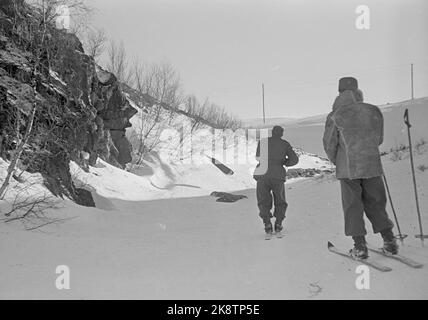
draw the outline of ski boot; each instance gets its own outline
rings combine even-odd
[[[349,252],[350,256],[355,259],[360,260],[367,259],[368,257],[368,250],[364,236],[356,236],[358,237],[353,237],[354,241],[354,246]]]
[[[264,227],[265,231],[265,238],[266,240],[270,240],[272,238],[273,234],[273,228],[272,224],[270,220],[264,222],[265,228]]]
[[[384,243],[382,250],[384,253],[393,255],[398,254],[398,251],[399,247],[397,243],[396,239],[392,231],[392,229],[388,229],[381,232],[381,233]]]

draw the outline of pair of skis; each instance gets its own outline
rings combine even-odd
[[[392,268],[383,265],[371,259],[370,257],[366,259],[357,259],[353,257],[348,253],[337,248],[330,242],[328,242],[328,250],[333,253],[337,254],[362,263],[382,272],[387,272],[392,271]],[[415,268],[422,268],[424,265],[420,263],[409,258],[399,254],[393,255],[385,252],[381,249],[376,248],[371,246],[367,246],[370,251],[398,261],[410,267]]]

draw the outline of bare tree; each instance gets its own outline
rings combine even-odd
[[[163,108],[177,109],[183,100],[182,87],[182,83],[179,74],[169,63],[165,62],[154,63],[150,64],[142,61],[136,57],[132,65],[132,76],[133,80],[132,83],[136,90],[143,95],[148,95],[155,99],[158,103],[163,104]]]
[[[118,81],[126,84],[131,85],[132,83],[132,74],[129,68],[129,62],[123,42],[118,43],[114,40],[109,41],[108,51],[107,49],[108,56],[107,67],[108,71],[112,72],[117,77]]]
[[[85,37],[84,46],[85,44],[86,53],[94,58],[95,62],[98,62],[101,55],[105,47],[105,45],[107,41],[107,37],[105,32],[104,29],[89,29]]]
[[[190,116],[191,114],[191,132],[195,131],[197,129],[201,126],[205,119],[208,110],[207,105],[208,107],[208,100],[206,100],[201,104],[198,100],[195,95],[188,95],[185,101],[185,110]]]
[[[198,128],[202,122],[219,129],[231,129],[235,130],[241,127],[243,125],[239,119],[228,113],[224,107],[221,107],[211,102],[207,99],[202,103],[199,102],[197,98],[193,95],[188,95],[185,101],[185,112],[191,116],[192,120],[192,131]]]
[[[0,187],[0,199],[4,198],[8,185],[9,187],[10,179],[16,170],[16,166],[20,158],[25,146],[27,143],[31,133],[37,106],[35,102],[29,115],[27,122],[27,126],[24,134],[22,138],[19,138],[19,124],[21,121],[21,110],[17,109],[18,118],[17,123],[18,128],[16,134],[19,140],[20,140],[15,150],[13,150],[10,163],[7,170],[7,174],[4,181]]]
[[[51,218],[47,215],[50,210],[60,209],[61,205],[59,200],[50,194],[45,192],[35,192],[32,189],[39,183],[36,181],[32,181],[16,188],[16,192],[14,196],[11,200],[6,202],[9,206],[4,215],[5,218],[0,219],[6,223],[17,221],[21,221],[25,227],[26,230],[34,230],[49,224],[60,222],[63,219]]]
[[[173,107],[178,107],[182,100],[181,89],[181,81],[179,75],[169,63],[165,62],[161,62],[159,63],[155,63],[147,66],[143,69],[144,75],[138,78],[143,81],[138,82],[138,90],[153,97],[158,101]]]
[[[158,145],[160,141],[160,135],[167,124],[171,125],[177,113],[178,107],[183,100],[181,90],[181,81],[178,72],[168,63],[164,62],[148,64],[139,59],[135,59],[133,63],[133,84],[138,93],[138,96],[142,99],[139,104],[144,106],[144,99],[151,98],[154,103],[148,109],[146,113],[140,113],[140,125],[137,129],[136,136],[132,138],[137,145],[133,145],[137,151],[137,156],[136,163],[140,163],[145,154],[155,149]]]
[[[232,115],[228,113],[224,107],[221,107],[211,102],[208,107],[206,112],[205,119],[209,122],[215,124],[216,128],[227,129],[231,129],[235,130],[242,127],[242,123],[239,119]]]
[[[56,20],[61,14],[60,9],[66,7],[69,12],[71,20],[70,31],[74,33],[78,33],[81,29],[86,27],[88,19],[92,11],[90,7],[87,4],[85,0],[27,0],[28,3],[35,9],[42,13],[43,17],[43,24],[54,24]]]

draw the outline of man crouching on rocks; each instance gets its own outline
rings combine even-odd
[[[363,218],[364,211],[371,223],[375,234],[381,232],[384,243],[383,250],[392,254],[398,254],[398,246],[392,230],[394,225],[386,213],[386,194],[382,178],[383,172],[379,150],[379,146],[383,141],[383,116],[379,108],[371,104],[363,103],[363,94],[358,88],[357,79],[350,77],[346,77],[339,80],[339,95],[334,102],[333,110],[327,117],[323,139],[324,148],[328,157],[336,166],[336,176],[340,181],[345,222],[345,235],[353,237],[355,247],[349,252],[354,258],[365,259],[369,256],[365,239],[366,231]]]
[[[256,154],[256,159],[260,162],[255,169],[253,177],[257,182],[256,190],[259,212],[259,214],[263,221],[265,227],[266,237],[268,240],[273,234],[273,227],[271,222],[272,214],[271,215],[272,204],[274,203],[275,207],[273,216],[276,218],[274,226],[275,233],[281,237],[282,223],[285,217],[285,213],[288,205],[285,198],[285,188],[284,184],[286,179],[286,171],[283,166],[293,166],[297,164],[299,159],[291,146],[287,141],[282,139],[284,129],[279,126],[274,126],[272,130],[272,137],[261,139],[258,144]]]

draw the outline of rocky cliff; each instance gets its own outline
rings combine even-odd
[[[66,196],[81,204],[92,205],[90,195],[83,190],[78,190],[73,184],[68,163],[73,160],[83,168],[95,164],[98,157],[118,167],[122,167],[131,160],[131,146],[125,136],[125,129],[131,125],[129,119],[138,111],[130,105],[115,76],[96,65],[93,59],[84,53],[81,41],[74,35],[50,26],[40,32],[41,22],[33,11],[23,1],[4,0],[0,1],[0,156],[8,160],[17,143],[24,133],[31,110],[35,108],[36,112],[32,132],[19,163],[21,167],[31,172],[40,172],[44,177],[46,186],[57,196]]]

